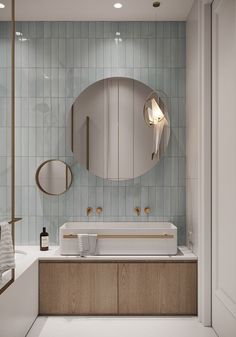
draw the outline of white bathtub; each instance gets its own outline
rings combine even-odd
[[[0,288],[1,288],[7,283],[11,280],[12,276],[11,275],[11,270],[8,270],[2,274],[2,278],[0,280]],[[18,265],[16,264],[27,256],[27,253],[23,251],[19,250],[16,250],[15,253],[15,264]]]
[[[60,227],[59,237],[60,245],[60,251],[61,255],[79,255],[79,248],[77,234],[89,233],[98,235],[96,251],[96,255],[177,255],[177,228],[173,224],[165,222],[69,222]]]

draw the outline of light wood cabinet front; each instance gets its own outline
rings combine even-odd
[[[40,291],[39,314],[44,315],[160,315],[197,315],[197,262],[149,262],[145,261],[135,262],[70,262],[40,262]]]
[[[164,263],[128,263],[120,264],[119,269],[119,314],[129,314],[172,315],[197,315],[197,263]]]
[[[40,292],[39,313],[43,315],[52,314],[64,314],[68,315],[79,314],[83,315],[90,314],[117,314],[117,264],[107,263],[82,263],[46,262],[40,264]]]

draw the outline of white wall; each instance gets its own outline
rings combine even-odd
[[[187,162],[186,185],[186,193],[187,207],[186,211],[187,227],[187,243],[198,256],[198,304],[199,320],[206,326],[211,326],[211,216],[211,4],[212,0],[195,0],[187,20],[186,31],[186,56],[187,60],[186,67],[186,131],[186,157]]]
[[[199,158],[198,143],[199,121],[199,93],[198,89],[199,77],[199,47],[198,43],[199,37],[199,29],[198,12],[199,2],[195,1],[187,19],[186,32],[186,203],[187,243],[197,254],[198,250],[198,225],[199,215],[198,194],[199,172],[198,168]]]

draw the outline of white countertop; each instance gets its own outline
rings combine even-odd
[[[16,281],[33,263],[38,263],[38,261],[54,260],[55,261],[76,261],[80,262],[93,261],[110,261],[108,262],[117,261],[115,262],[124,261],[183,261],[197,261],[197,256],[190,250],[184,246],[178,247],[180,254],[171,256],[167,255],[153,255],[151,256],[147,255],[143,256],[139,255],[132,255],[98,256],[89,256],[85,257],[75,256],[64,256],[60,255],[60,251],[59,246],[51,246],[48,251],[40,251],[39,246],[16,246],[15,248],[17,257],[16,259],[15,278]]]
[[[99,261],[97,260],[109,261],[116,260],[114,261],[123,260],[151,260],[155,261],[164,260],[172,261],[187,260],[197,260],[197,256],[190,250],[187,247],[183,246],[178,247],[180,254],[174,255],[115,255],[101,255],[81,257],[77,255],[72,255],[68,256],[60,255],[60,251],[59,246],[51,246],[48,251],[40,251],[39,246],[17,246],[16,249],[17,250],[26,252],[27,254],[40,260],[74,260],[85,261],[89,260]]]

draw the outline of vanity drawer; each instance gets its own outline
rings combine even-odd
[[[48,315],[52,314],[59,315],[68,315],[113,314],[117,314],[117,265],[112,263],[101,263],[45,262],[41,262],[39,274],[39,314],[44,315]]]
[[[171,263],[167,262],[159,263],[125,263],[119,265],[119,313],[123,315],[138,315],[142,314],[149,315],[197,315],[197,263],[181,262],[175,262]]]

